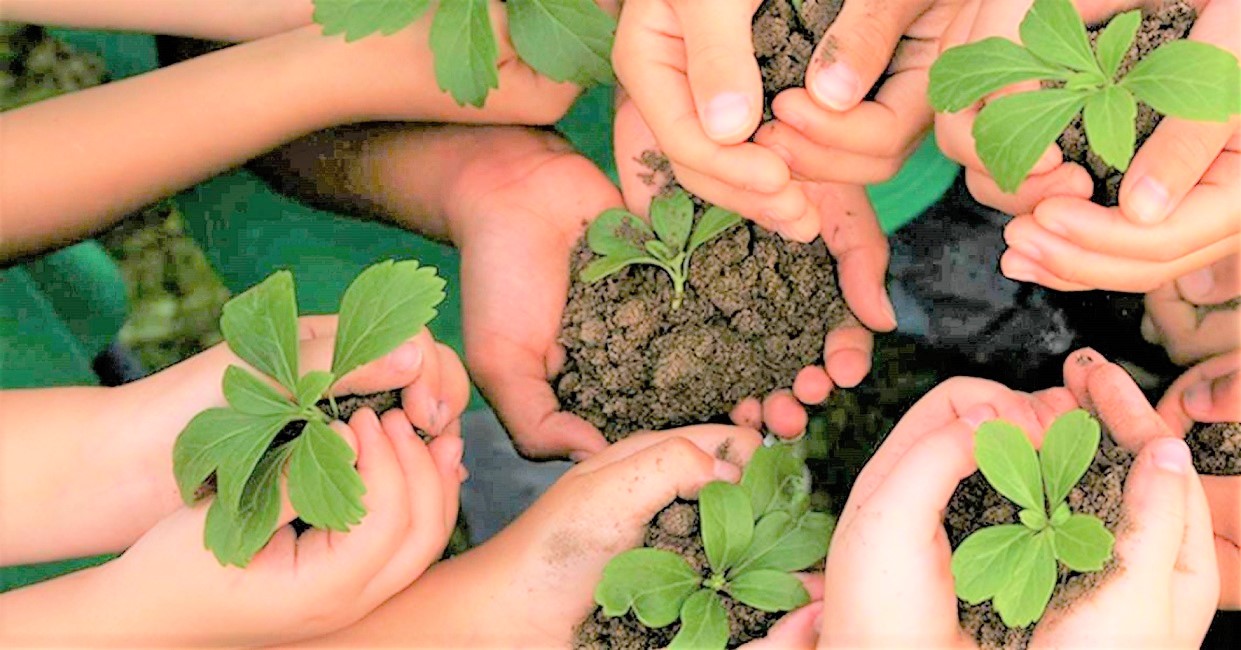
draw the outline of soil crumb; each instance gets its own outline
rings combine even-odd
[[[1216,423],[1214,424],[1199,424],[1187,435],[1186,442],[1192,453],[1195,468],[1200,474],[1219,476],[1241,476],[1241,423]]]
[[[843,8],[844,0],[805,0],[799,13],[790,0],[765,0],[756,13],[753,23],[753,40],[762,75],[765,95],[765,119],[771,119],[771,102],[778,93],[784,90],[805,85],[805,76],[817,45]]]

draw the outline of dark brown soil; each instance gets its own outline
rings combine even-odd
[[[680,622],[658,629],[649,629],[642,625],[632,613],[616,618],[605,617],[601,609],[597,609],[576,628],[572,647],[581,650],[643,650],[666,647],[679,630]],[[684,556],[691,566],[706,575],[709,570],[699,531],[698,505],[692,502],[676,501],[660,512],[647,532],[644,546],[672,551]],[[763,612],[720,594],[729,616],[730,630],[729,648],[733,648],[754,639],[762,638],[781,615]]]
[[[1132,453],[1118,446],[1105,434],[1094,462],[1083,478],[1069,495],[1069,505],[1073,512],[1098,516],[1115,535],[1123,524],[1122,507],[1123,487],[1134,459]],[[949,505],[944,520],[951,544],[954,548],[971,533],[986,526],[1019,522],[1017,507],[992,489],[980,473],[976,473],[960,484]],[[962,628],[976,640],[981,647],[1011,649],[1028,647],[1034,626],[1022,629],[1011,629],[1005,626],[989,601],[973,607],[958,600]],[[1072,603],[1090,591],[1117,568],[1115,558],[1099,573],[1077,574],[1060,565],[1058,582],[1044,618],[1055,615],[1056,611],[1070,608]]]
[[[806,73],[817,45],[841,11],[845,0],[805,0],[799,14],[789,0],[766,0],[756,13],[753,25],[753,40],[763,79],[765,95],[765,118],[771,119],[770,103],[778,93],[789,88],[804,86]]]
[[[1196,470],[1203,475],[1228,476],[1241,476],[1241,423],[1217,423],[1215,424],[1198,424],[1185,439],[1191,451]]]
[[[1145,17],[1134,43],[1121,65],[1119,74],[1125,74],[1142,58],[1163,43],[1186,38],[1197,17],[1197,11],[1184,0],[1173,0],[1156,9],[1147,9]],[[1118,193],[1124,174],[1106,164],[1095,154],[1087,149],[1087,139],[1080,113],[1058,140],[1067,160],[1082,164],[1091,174],[1095,180],[1094,201],[1106,206],[1118,205]],[[1137,119],[1137,143],[1138,149],[1153,132],[1162,118],[1148,105],[1139,101]],[[1102,30],[1103,25],[1096,25],[1089,29],[1092,44]]]

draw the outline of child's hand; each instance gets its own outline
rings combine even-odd
[[[17,628],[39,591],[28,592],[24,607],[6,611],[5,630],[16,639],[40,642],[170,646],[261,645],[321,635],[354,622],[414,580],[441,554],[455,525],[460,481],[465,477],[461,466],[462,444],[459,437],[444,436],[425,446],[403,413],[392,410],[380,421],[371,409],[362,409],[349,424],[332,426],[358,450],[357,468],[367,489],[363,499],[368,514],[349,534],[314,529],[299,536],[288,523],[296,516],[285,498],[279,530],[247,568],[222,567],[202,543],[208,504],[182,508],[158,524],[117,560],[69,579],[93,597],[82,600],[78,591],[71,611],[72,621]],[[59,612],[59,605],[50,600],[42,606]],[[50,594],[58,580],[43,587]]]
[[[1186,275],[1147,294],[1145,300],[1146,311],[1142,323],[1142,334],[1147,341],[1164,347],[1172,361],[1180,365],[1189,365],[1215,355],[1241,348],[1241,258],[1235,255]]]

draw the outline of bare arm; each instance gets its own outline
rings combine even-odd
[[[242,41],[263,37],[307,25],[311,22],[313,7],[311,0],[5,0],[0,6],[0,20],[87,29],[127,31],[185,36],[226,41]]]

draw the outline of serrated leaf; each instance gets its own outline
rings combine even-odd
[[[211,474],[219,470],[219,489],[227,494],[230,507],[235,507],[240,490],[250,475],[255,463],[275,436],[293,417],[288,414],[258,416],[244,414],[228,408],[212,408],[200,413],[193,418],[174,443],[173,456],[174,472],[182,498],[186,504],[192,504],[198,489]],[[257,454],[246,451],[258,448]]]
[[[222,565],[247,566],[252,558],[265,546],[273,534],[278,523],[281,501],[279,481],[283,465],[289,454],[288,445],[267,452],[259,462],[244,491],[244,501],[247,506],[239,511],[231,511],[223,506],[217,498],[208,506],[204,534],[204,543]]]
[[[1063,65],[1078,71],[1098,71],[1098,65],[1093,54],[1083,20],[1070,0],[1036,0],[1020,25],[1020,36],[1025,47],[1035,55],[1047,62]]]
[[[1011,577],[1012,568],[1019,556],[1024,544],[1033,543],[1034,535],[1027,527],[1014,524],[986,527],[975,532],[962,541],[952,555],[951,565],[956,595],[962,600],[972,605],[983,602],[995,596],[998,591]]]
[[[1076,92],[1058,89],[1051,89],[1005,96],[987,104],[979,114],[973,129],[979,155],[1002,191],[1014,193],[1038,160],[1084,106],[1084,96]]]
[[[1088,469],[1095,457],[1101,438],[1100,426],[1097,420],[1084,410],[1076,409],[1057,418],[1047,430],[1040,453],[1040,460],[1048,504],[1061,504]]]
[[[299,379],[296,393],[298,403],[303,406],[312,406],[320,400],[335,381],[336,377],[332,373],[324,371],[311,371]]]
[[[429,42],[434,58],[437,82],[440,89],[451,94],[460,105],[483,106],[490,90],[499,87],[498,66],[498,45],[492,27],[488,7],[488,0],[458,0],[439,4],[431,29]]]
[[[804,472],[804,464],[794,455],[791,445],[778,444],[769,447],[763,446],[755,450],[745,467],[740,485],[750,495],[752,511],[756,519],[788,505],[785,500],[786,492],[782,489],[788,479],[795,477],[800,478]]]
[[[735,573],[771,569],[788,572],[804,570],[818,562],[826,556],[835,521],[829,514],[815,512],[807,512],[796,517],[785,511],[774,511],[760,519],[756,526],[750,546],[735,567]]]
[[[701,586],[702,578],[680,555],[669,551],[650,548],[640,548],[624,552],[612,558],[604,568],[603,577],[594,592],[595,601],[609,617],[621,616],[631,610],[646,627],[657,628],[669,625],[681,615],[682,603]]]
[[[577,0],[524,0],[506,3],[510,38],[519,57],[542,75],[558,82],[568,81],[581,86],[610,82],[613,78],[610,63],[612,43],[616,27],[616,21],[594,3]]]
[[[651,264],[657,266],[663,266],[658,260],[645,254],[643,251],[628,253],[617,253],[594,259],[583,268],[579,275],[581,281],[587,283],[595,282],[611,275],[630,265],[637,264]]]
[[[296,413],[298,409],[288,398],[278,392],[268,384],[251,373],[236,366],[229,365],[224,374],[223,391],[226,400],[232,409],[240,413],[251,415],[267,415],[287,413]]]
[[[975,456],[981,472],[991,485],[1002,495],[1022,507],[1034,510],[1044,510],[1042,481],[1037,454],[1025,433],[1017,426],[1002,420],[991,420],[980,425],[976,434],[975,447]]]
[[[1108,24],[1096,41],[1096,57],[1105,76],[1109,80],[1114,80],[1120,66],[1133,43],[1142,21],[1142,10],[1135,10],[1116,15]]]
[[[366,489],[355,467],[356,455],[346,442],[326,424],[313,419],[307,425],[302,435],[292,442],[288,476],[290,502],[301,519],[315,527],[347,532],[350,527],[360,522],[366,511],[361,499]]]
[[[679,252],[683,250],[688,239],[693,225],[694,205],[688,194],[683,191],[679,191],[667,197],[657,197],[652,202],[650,210],[652,225],[655,232],[659,238],[670,250]]]
[[[1188,39],[1166,43],[1144,58],[1121,80],[1120,85],[1161,114],[1191,120],[1221,122],[1227,121],[1238,109],[1241,90],[1241,72],[1234,54],[1215,46]]]
[[[1062,523],[1055,526],[1053,530],[1053,542],[1056,557],[1072,570],[1080,572],[1100,571],[1112,555],[1115,538],[1097,517],[1080,514],[1072,514]]]
[[[682,622],[680,629],[668,647],[668,650],[717,650],[726,646],[729,638],[728,614],[718,596],[711,590],[703,589],[694,593],[685,601],[680,615]]]
[[[713,481],[702,488],[699,493],[699,503],[702,535],[705,551],[712,569],[719,574],[734,566],[742,557],[750,545],[754,531],[754,522],[749,495],[740,486],[720,481]]]
[[[389,35],[401,30],[422,16],[430,5],[430,0],[314,0],[313,20],[322,26],[324,35],[344,34],[346,41],[353,41],[376,32]]]
[[[1092,95],[1087,99],[1084,111],[1084,122],[1090,148],[1102,158],[1105,163],[1122,172],[1126,170],[1134,155],[1136,139],[1136,125],[1137,105],[1132,95],[1122,87],[1112,85],[1101,92]]]
[[[755,570],[745,572],[729,580],[726,590],[733,597],[750,606],[765,612],[781,612],[790,611],[810,602],[810,597],[803,584],[796,576],[788,572],[773,570]]]
[[[731,229],[742,222],[741,216],[735,213],[716,206],[707,209],[696,225],[690,237],[686,253],[691,256],[699,247],[721,234]]]
[[[1046,531],[1034,536],[1032,542],[1024,545],[1012,566],[1008,578],[993,597],[993,605],[1000,614],[1005,625],[1011,628],[1023,628],[1038,620],[1042,615],[1050,599],[1056,583],[1057,567],[1050,536]]]
[[[223,307],[220,325],[221,331],[231,350],[239,357],[261,372],[274,378],[291,393],[295,390],[298,373],[298,357],[297,308],[292,275],[287,271],[278,271],[262,282],[230,300]]]
[[[605,256],[628,252],[641,252],[641,248],[623,235],[625,228],[642,235],[644,239],[653,237],[654,233],[646,223],[636,216],[622,209],[609,209],[598,216],[591,224],[587,232],[587,245],[598,255]]]
[[[368,267],[351,284],[342,298],[331,372],[340,379],[359,366],[382,357],[416,334],[437,315],[436,308],[445,297],[445,281],[437,276],[434,267],[422,267],[414,260],[395,262],[390,260]]]
[[[936,112],[957,112],[972,105],[991,94],[1016,83],[1034,80],[1068,79],[1067,71],[1044,62],[1019,45],[1003,38],[991,37],[971,44],[952,48],[942,54],[930,69],[930,100]]]

